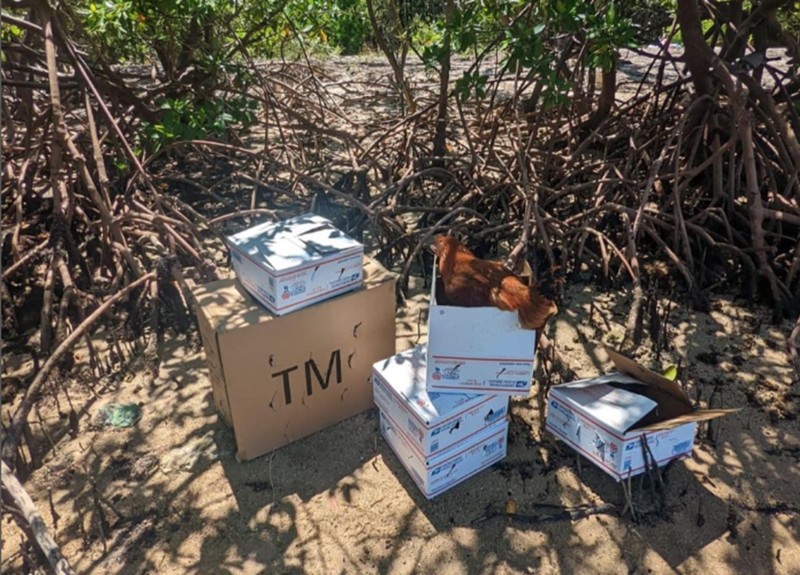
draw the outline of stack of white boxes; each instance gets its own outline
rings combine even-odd
[[[373,364],[373,395],[380,412],[381,433],[425,496],[431,499],[505,457],[507,448],[508,414],[508,397],[518,395],[527,396],[531,388],[536,332],[519,327],[518,314],[491,307],[470,308],[439,305],[436,297],[437,283],[435,263],[428,326],[428,343]]]

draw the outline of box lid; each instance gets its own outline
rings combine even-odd
[[[677,381],[674,381],[645,368],[631,359],[604,345],[606,351],[617,369],[622,373],[629,375],[637,381],[669,396],[683,406],[678,413],[661,421],[656,422],[637,428],[643,431],[653,431],[669,429],[686,423],[706,421],[739,411],[739,409],[695,409],[687,394]]]
[[[278,317],[261,305],[234,279],[226,279],[195,286],[192,290],[193,296],[214,330],[218,332],[228,331],[272,320]],[[350,297],[364,289],[369,289],[389,281],[393,281],[395,276],[376,261],[365,257],[363,271],[363,287],[336,297]],[[302,313],[315,308],[311,306],[292,313]]]
[[[248,229],[228,237],[227,242],[230,248],[246,254],[258,263],[278,272],[290,270],[299,266],[317,261],[334,254],[356,251],[362,248],[361,244],[337,228],[326,218],[313,214],[306,214],[279,222],[268,222]]]
[[[411,349],[375,363],[372,368],[390,388],[401,397],[407,406],[423,423],[428,428],[434,427],[452,415],[482,401],[487,396],[483,394],[449,393],[427,392],[426,385],[427,363],[426,365],[427,346],[423,344]]]
[[[641,385],[635,378],[619,373],[612,373],[595,378],[571,382],[553,387],[551,391],[563,401],[571,404],[597,421],[601,422],[611,430],[624,434],[656,408],[657,401],[623,388],[614,387],[609,384],[624,384]]]
[[[643,367],[631,359],[626,357],[612,349],[605,347],[605,349],[615,366],[620,372],[631,376],[640,382],[657,388],[667,393],[682,402],[691,407],[691,401],[683,389],[678,383]]]

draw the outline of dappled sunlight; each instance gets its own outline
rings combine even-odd
[[[63,440],[28,484],[35,497],[46,500],[49,489],[61,516],[58,533],[81,572],[128,573],[126,565],[146,566],[166,574],[196,571],[215,564],[222,573],[469,573],[615,573],[707,572],[790,573],[789,566],[800,564],[797,552],[797,513],[790,511],[800,476],[796,456],[800,433],[790,422],[767,425],[768,416],[749,404],[741,388],[756,383],[754,376],[732,375],[725,385],[725,403],[743,410],[718,421],[712,443],[706,439],[707,424],[701,425],[692,457],[672,464],[665,474],[667,517],[649,515],[637,525],[628,517],[600,515],[576,521],[519,523],[500,517],[477,523],[489,507],[514,499],[519,514],[536,513],[538,505],[572,506],[622,502],[621,486],[585,460],[579,475],[576,454],[539,429],[539,406],[533,398],[512,400],[508,458],[431,501],[425,499],[377,431],[376,412],[369,411],[254,460],[237,462],[233,436],[214,412],[202,354],[171,341],[155,389],[142,382],[123,391],[111,389],[97,405],[113,400],[141,402],[143,417],[134,428],[117,431],[87,429],[79,438]],[[571,312],[555,318],[549,329],[559,350],[583,377],[592,377],[611,364],[594,338],[620,322],[617,300],[608,296],[586,305],[594,291],[583,288],[569,291]],[[677,337],[661,365],[678,355],[692,359],[712,348],[698,343],[715,331],[715,322],[696,312]],[[104,554],[90,481],[125,516],[136,515],[141,531],[115,529]],[[702,401],[708,401],[709,382],[737,364],[726,359],[711,366],[695,359],[690,363],[690,397],[699,387]],[[755,356],[756,348],[735,350],[754,371],[781,357]],[[101,501],[107,522],[114,524],[115,513]],[[633,490],[643,492],[637,478]]]

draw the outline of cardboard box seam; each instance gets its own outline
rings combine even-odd
[[[462,477],[454,479],[440,486],[434,491],[427,490],[420,482],[415,471],[396,451],[391,444],[391,441],[382,431],[381,434],[398,460],[411,478],[413,483],[417,486],[426,498],[432,499],[455,486],[464,482],[475,475],[484,471],[505,457],[506,455],[503,450],[466,475]],[[507,423],[500,432],[493,434],[484,440],[476,443],[489,442],[498,435],[508,433]],[[436,466],[442,466],[444,462],[441,463],[437,462]],[[410,446],[406,441],[406,447]],[[404,441],[400,438],[399,441]]]
[[[230,420],[229,424],[235,435],[236,426],[234,424],[234,416],[231,401],[229,395],[227,381],[225,374],[225,365],[222,356],[219,338],[221,334],[216,330],[214,330],[214,335],[219,358],[219,362],[221,374],[220,375],[222,379],[222,386],[224,390],[227,407],[228,416]]]
[[[506,361],[508,362],[527,363],[533,363],[535,359],[525,359],[502,357],[474,357],[452,356],[440,354],[431,354],[431,357],[443,359],[450,359],[470,361],[500,362]]]
[[[471,444],[466,444],[466,438],[464,438],[455,444],[451,445],[448,449],[452,449],[459,446],[461,450],[451,455],[446,459],[444,459],[435,463],[436,466],[444,465],[457,458],[476,446],[479,442],[475,442]],[[394,429],[402,435],[406,436],[396,421],[395,421],[385,413],[382,413],[395,425]],[[485,441],[492,439],[505,432],[497,432],[484,438]],[[406,442],[413,452],[415,451],[413,442]],[[425,464],[431,456],[426,457],[424,456],[420,458]],[[478,430],[478,433],[486,432],[487,426]],[[507,417],[503,419],[507,421]],[[446,449],[442,451],[448,451]]]
[[[475,385],[445,386],[440,384],[432,391],[436,392],[449,393],[453,392],[460,393],[469,393],[491,395],[497,394],[499,392],[520,392],[519,388],[503,387],[491,387],[489,393],[479,391],[487,388]],[[525,397],[530,394],[530,390],[523,390],[526,395],[524,396],[520,393],[516,397]],[[449,390],[443,392],[440,390]]]

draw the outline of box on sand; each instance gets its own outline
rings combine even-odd
[[[531,388],[537,334],[535,330],[523,329],[519,324],[518,311],[503,311],[494,306],[482,307],[464,307],[438,304],[437,291],[442,289],[437,273],[437,266],[434,262],[428,325],[427,385],[430,391],[470,393],[503,394],[510,396],[527,396]]]
[[[339,230],[326,218],[312,214],[305,214],[285,221],[260,224],[226,238],[234,270],[244,287],[259,301],[275,314],[282,315],[359,287],[362,281],[363,245]]]
[[[456,444],[432,457],[424,458],[420,457],[407,440],[404,435],[398,432],[399,424],[382,412],[380,416],[381,433],[411,477],[428,500],[435,497],[483,470],[505,457],[507,449],[508,419],[504,418],[487,427],[471,437]]]
[[[395,278],[376,262],[366,259],[363,288],[284,316],[275,316],[259,305],[232,279],[194,287],[200,331],[208,362],[214,401],[223,418],[234,430],[239,458],[249,460],[372,407],[371,367],[376,361],[395,352]]]
[[[612,350],[607,350],[618,371],[595,378],[561,384],[550,389],[546,419],[546,429],[576,450],[618,481],[641,473],[646,469],[645,454],[648,466],[661,466],[692,451],[697,424],[736,411],[729,409],[704,410],[695,408],[679,384],[653,372]]]
[[[461,441],[467,441],[474,435],[493,423],[506,417],[508,409],[508,396],[496,395],[426,392],[426,347],[421,345],[373,364],[373,392],[375,403],[397,426],[397,430],[420,458],[430,457]]]

